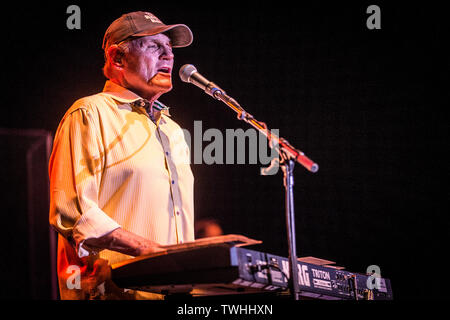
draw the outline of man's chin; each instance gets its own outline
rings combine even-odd
[[[172,88],[172,81],[171,74],[169,73],[162,73],[158,72],[151,80],[151,85],[155,87],[160,88],[162,91],[167,92],[171,90]]]

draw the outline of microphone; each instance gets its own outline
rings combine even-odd
[[[225,91],[218,86],[214,83],[208,80],[200,74],[194,66],[190,64],[185,64],[180,68],[179,73],[180,78],[184,82],[191,83],[197,86],[219,101],[221,96],[225,95]]]
[[[314,173],[318,171],[318,165],[311,160],[302,152],[293,147],[284,139],[272,134],[268,134],[269,131],[264,123],[256,120],[252,115],[247,113],[239,104],[236,100],[229,96],[218,86],[201,75],[193,65],[185,64],[179,69],[179,76],[183,82],[192,83],[203,90],[212,97],[223,102],[236,112],[239,120],[243,120],[267,136],[270,141],[275,140],[282,150],[287,154],[289,158],[301,163],[305,168]]]

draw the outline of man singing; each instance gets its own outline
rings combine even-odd
[[[191,44],[193,39],[191,30],[184,24],[166,25],[150,12],[132,12],[122,16],[111,24],[104,35],[103,46],[105,57],[104,73],[107,79],[103,92],[77,100],[65,114],[56,132],[49,168],[51,196],[50,223],[58,232],[58,274],[61,299],[152,299],[161,297],[152,294],[118,288],[110,279],[110,265],[135,256],[164,251],[164,245],[176,244],[194,240],[193,176],[189,164],[189,150],[180,127],[169,116],[167,107],[157,99],[173,88],[171,78],[174,59],[173,48],[185,47]]]

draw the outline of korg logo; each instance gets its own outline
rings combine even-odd
[[[298,264],[298,276],[300,285],[309,286],[311,286],[310,281],[308,270],[308,266]]]
[[[297,265],[298,271],[298,280],[300,285],[306,286],[310,287],[311,286],[309,274],[307,265],[303,265],[299,264]],[[284,272],[286,275],[290,275],[289,268],[289,263],[287,260],[283,260],[282,263],[282,268]]]

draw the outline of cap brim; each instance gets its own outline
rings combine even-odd
[[[132,35],[132,37],[148,36],[163,33],[167,33],[172,43],[172,47],[176,48],[189,46],[193,41],[193,35],[190,29],[186,25],[182,24],[177,24],[173,25],[166,25],[159,27],[153,28],[147,31],[142,31]]]

